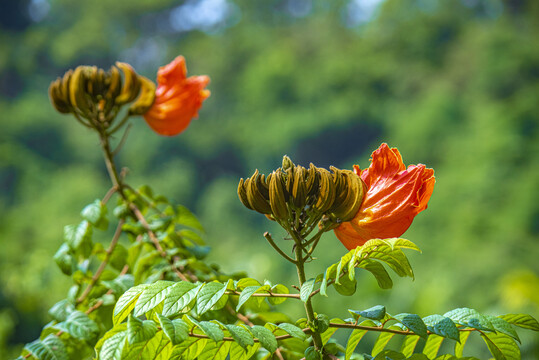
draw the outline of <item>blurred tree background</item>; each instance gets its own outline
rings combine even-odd
[[[117,60],[131,63],[138,72],[154,80],[157,68],[183,53],[191,75],[209,74],[212,94],[186,132],[168,139],[155,135],[140,117],[134,124],[118,162],[129,169],[128,182],[136,186],[146,183],[196,212],[207,230],[207,241],[213,248],[211,259],[228,271],[246,269],[252,277],[291,285],[295,270],[273,253],[261,234],[268,229],[277,239],[285,235],[275,225],[241,205],[236,194],[238,179],[251,175],[256,167],[265,173],[279,166],[284,153],[299,164],[350,168],[354,163],[367,168],[370,154],[382,141],[400,149],[406,164],[424,163],[436,170],[437,183],[427,211],[418,216],[405,236],[422,247],[423,255],[411,254],[416,280],[397,279],[393,291],[378,290],[374,278],[362,276],[363,290],[339,303],[319,302],[329,316],[346,316],[345,310],[384,303],[391,313],[412,312],[426,315],[466,306],[487,313],[527,312],[539,316],[539,69],[539,2],[532,0],[257,0],[137,0],[123,1],[23,0],[2,2],[0,14],[0,310],[0,354],[16,356],[23,344],[38,337],[42,326],[50,320],[46,310],[61,298],[70,285],[51,259],[62,240],[63,226],[78,221],[81,208],[105,193],[109,185],[96,137],[71,118],[54,112],[46,93],[50,82],[81,63],[107,68]],[[331,233],[319,247],[319,262],[329,266],[346,251]],[[539,339],[525,332],[523,354],[539,353]]]

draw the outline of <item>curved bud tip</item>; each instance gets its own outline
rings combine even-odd
[[[285,171],[289,169],[294,167],[294,164],[290,158],[286,155],[284,157],[283,155],[282,166],[283,171]]]

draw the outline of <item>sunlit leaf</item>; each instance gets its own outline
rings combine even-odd
[[[141,320],[131,315],[128,319],[127,325],[127,329],[128,343],[133,344],[146,341],[150,339],[154,336],[157,331],[157,325],[153,321],[149,320]]]
[[[351,333],[348,339],[346,347],[345,356],[345,360],[349,360],[354,352],[355,349],[360,341],[367,332],[367,330],[359,329],[354,329]]]
[[[245,328],[243,326],[235,325],[225,325],[227,329],[230,333],[232,337],[241,347],[245,349],[246,347],[254,344],[254,341],[253,336],[250,331],[249,331]]]
[[[539,331],[539,322],[535,318],[530,315],[526,314],[508,314],[499,316],[497,316],[511,324],[524,328],[529,329],[536,331]]]
[[[288,294],[290,293],[289,289],[285,286],[281,284],[277,284],[271,287],[271,293],[276,294]],[[267,299],[269,303],[273,305],[277,305],[283,303],[288,298],[284,297],[268,297]]]
[[[94,202],[90,204],[83,208],[81,212],[82,217],[93,225],[102,230],[106,230],[108,226],[108,221],[106,217],[107,210],[105,205],[99,200],[95,200]]]
[[[315,279],[313,278],[308,280],[303,283],[300,289],[300,299],[304,302],[306,302],[309,298],[314,288],[315,283]]]
[[[372,273],[375,277],[377,281],[380,288],[385,289],[391,289],[393,285],[392,280],[383,265],[376,261],[371,260],[367,259],[361,262],[357,267],[362,268]]]
[[[381,305],[377,305],[375,306],[365,310],[360,311],[356,310],[348,310],[351,314],[357,317],[358,316],[374,320],[380,320],[384,318],[386,314],[386,311],[385,306]]]
[[[187,316],[187,319],[197,326],[200,330],[212,340],[218,342],[216,341],[220,341],[224,338],[224,334],[219,325],[216,324],[212,322],[206,321],[200,321],[200,322],[190,316]]]
[[[287,323],[282,323],[277,326],[282,329],[287,333],[293,337],[302,340],[306,340],[307,336],[300,328],[294,325]]]
[[[444,316],[449,318],[458,324],[465,326],[470,327],[481,330],[487,330],[494,331],[494,327],[488,319],[484,316],[473,309],[467,308],[459,308],[451,311],[447,312]]]
[[[160,280],[155,282],[155,283],[148,285],[140,295],[135,306],[134,312],[135,316],[140,316],[151,310],[162,302],[168,294],[172,287],[175,283],[171,281]]]
[[[504,334],[498,333],[482,333],[481,336],[487,345],[489,350],[496,360],[520,360],[521,358],[520,350],[514,339]]]
[[[461,331],[459,335],[461,335],[459,337],[460,341],[455,344],[455,348],[454,352],[456,356],[461,357],[462,357],[465,344],[466,344],[467,340],[471,333],[470,331]]]
[[[420,338],[419,336],[415,335],[409,335],[411,336],[406,336],[401,346],[400,352],[401,351],[404,355],[408,357],[412,355],[417,344]]]
[[[182,281],[175,284],[171,286],[165,298],[164,303],[162,314],[168,317],[174,316],[180,313],[185,307],[189,305],[196,296],[199,290],[204,284],[195,284],[187,282]]]
[[[37,340],[33,342],[28,344],[24,347],[23,354],[29,354],[35,358],[41,360],[68,360],[68,355],[64,344],[58,337],[53,334],[49,334],[45,339],[41,340]]]
[[[227,289],[227,288],[224,284],[217,282],[210,282],[205,285],[199,292],[197,295],[197,300],[196,307],[198,315],[200,315],[206,312],[212,308],[224,295]]]
[[[113,322],[115,325],[122,322],[131,312],[134,308],[137,300],[144,290],[150,284],[141,284],[127,290],[118,300],[116,303],[113,314]]]
[[[170,340],[173,345],[179,344],[188,339],[189,327],[187,323],[180,319],[171,320],[160,314],[157,314],[161,327],[164,333]]]
[[[455,324],[451,319],[444,316],[439,315],[435,314],[423,318],[424,323],[427,325],[427,329],[432,332],[438,335],[452,339],[459,342],[459,332]]]
[[[69,315],[65,321],[54,326],[58,329],[70,334],[73,337],[82,340],[90,340],[95,339],[99,332],[99,328],[96,322],[88,317],[85,313],[78,311],[72,311]]]
[[[244,288],[240,295],[238,299],[238,304],[236,307],[236,311],[240,311],[239,310],[243,304],[248,301],[251,296],[263,286],[257,285],[253,286],[248,286]]]
[[[127,325],[125,324],[124,326],[118,329],[113,329],[109,332],[111,337],[107,337],[108,332],[103,339],[105,339],[102,343],[99,353],[99,360],[120,360],[122,357],[122,353],[124,348],[127,343],[127,330],[126,332]],[[96,349],[99,349],[98,345],[100,345],[99,342],[97,346],[96,344]]]
[[[392,316],[399,321],[409,329],[421,337],[425,339],[427,338],[427,328],[421,317],[415,314],[404,313]]]
[[[381,332],[376,340],[371,352],[371,355],[376,357],[380,352],[382,352],[387,345],[388,343],[395,335],[394,333],[386,332]]]
[[[428,338],[426,342],[422,352],[430,359],[436,357],[442,343],[444,339],[443,337],[437,335],[431,334]]]
[[[261,346],[262,346],[271,353],[274,353],[278,346],[277,340],[275,338],[274,334],[268,329],[262,326],[254,325],[251,329],[251,331],[255,337],[259,339]]]
[[[208,342],[205,347],[201,354],[196,358],[199,360],[225,360],[227,357],[230,350],[231,345],[231,341],[222,341],[220,342]]]

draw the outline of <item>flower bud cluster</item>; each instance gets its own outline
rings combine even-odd
[[[152,106],[155,96],[155,84],[148,79],[137,74],[129,64],[118,62],[107,71],[93,66],[79,66],[74,70],[67,71],[64,76],[52,82],[49,88],[49,93],[53,106],[61,113],[72,113],[79,118],[87,119],[90,126],[100,129],[106,129],[110,127],[118,112],[122,106],[131,103],[127,115],[142,115]]]
[[[288,156],[283,157],[282,166],[267,176],[256,171],[250,178],[240,180],[238,187],[238,194],[241,201],[246,207],[266,215],[271,219],[277,221],[282,225],[293,227],[298,231],[302,233],[318,223],[320,227],[327,231],[337,226],[342,222],[350,221],[357,213],[361,205],[367,187],[359,177],[351,171],[330,167],[330,171],[315,166],[311,163],[308,169],[294,164]]]

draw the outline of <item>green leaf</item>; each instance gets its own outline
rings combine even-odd
[[[127,336],[129,344],[135,344],[140,342],[144,342],[150,339],[154,336],[157,331],[157,325],[153,321],[149,320],[141,320],[131,315],[128,317],[127,328]]]
[[[400,349],[401,353],[408,357],[412,355],[417,344],[420,338],[419,336],[415,335],[408,335],[410,336],[406,336],[402,344]]]
[[[206,284],[202,288],[197,295],[197,302],[196,307],[198,315],[201,315],[210,310],[224,295],[227,289],[227,288],[224,284],[217,282],[211,282]]]
[[[429,359],[436,357],[439,350],[444,339],[443,337],[437,335],[431,334],[428,338],[423,349],[422,353],[426,355]]]
[[[390,245],[392,249],[399,248],[404,248],[413,250],[417,251],[421,253],[421,251],[419,247],[415,244],[409,240],[401,238],[391,238],[389,239],[384,239],[386,243]]]
[[[167,296],[176,282],[160,280],[154,283],[153,283],[146,287],[140,295],[138,299],[134,308],[134,316],[140,316],[151,310],[161,303]]]
[[[300,299],[304,302],[306,302],[309,298],[314,288],[315,283],[315,279],[311,278],[303,283],[300,290]]]
[[[249,346],[245,349],[241,347],[238,343],[233,342],[231,345],[230,352],[229,351],[230,360],[249,360],[259,348],[259,343],[254,343],[254,345]]]
[[[206,321],[198,321],[190,316],[187,316],[187,319],[197,326],[200,330],[212,340],[217,342],[223,340],[224,334],[219,325],[212,322]]]
[[[168,360],[180,360],[195,359],[201,353],[208,342],[208,339],[204,339],[190,338],[190,339],[174,347],[171,355]]]
[[[327,290],[328,282],[328,278],[330,275],[330,268],[327,268],[324,274],[321,285],[320,286],[320,294],[323,296],[327,297]]]
[[[520,360],[521,356],[519,348],[515,341],[510,337],[504,334],[496,333],[482,333],[481,336],[487,345],[489,350],[496,360]]]
[[[86,257],[90,255],[93,247],[92,240],[92,226],[88,221],[84,220],[78,225],[68,225],[64,227],[64,239],[68,245],[73,251],[77,251],[82,254],[82,256]]]
[[[277,285],[272,286],[270,291],[274,294],[289,294],[290,292],[288,288],[284,285],[280,284],[275,284]],[[285,297],[268,297],[267,299],[269,303],[273,305],[277,305],[282,303],[288,299]]]
[[[388,343],[395,334],[394,333],[386,332],[381,332],[374,344],[371,354],[371,355],[375,357],[381,352],[382,352]]]
[[[53,334],[49,334],[45,339],[41,340],[36,340],[33,342],[26,345],[23,350],[23,354],[26,353],[31,354],[35,358],[41,360],[68,360],[68,355],[64,344],[58,337]]]
[[[162,329],[164,333],[170,340],[173,345],[177,345],[181,343],[189,338],[189,327],[187,323],[180,319],[171,320],[160,314],[157,314],[158,319]]]
[[[457,357],[462,357],[465,344],[466,344],[467,340],[471,333],[470,331],[461,331],[460,334],[460,341],[455,344],[455,348],[454,352]]]
[[[162,313],[164,316],[171,317],[177,315],[182,312],[183,309],[188,306],[191,302],[196,296],[203,284],[194,284],[187,282],[182,281],[177,283],[170,287],[168,294],[165,299]]]
[[[432,359],[423,354],[417,353],[409,357],[408,360],[429,360]],[[465,359],[459,359],[462,360],[467,360]]]
[[[55,254],[53,258],[57,265],[63,273],[69,276],[72,274],[76,267],[76,262],[70,252],[70,247],[65,243],[63,243]]]
[[[305,357],[306,360],[321,360],[322,358],[321,354],[316,350],[314,346],[311,346],[307,348],[304,353]]]
[[[447,312],[444,316],[449,318],[458,324],[480,330],[487,330],[494,331],[494,328],[490,321],[484,316],[473,309],[467,308],[459,308],[451,311]]]
[[[102,230],[106,230],[108,226],[108,221],[106,217],[107,210],[105,205],[99,200],[95,200],[92,204],[87,205],[81,212],[82,217],[93,225]]]
[[[103,360],[120,360],[122,357],[122,353],[125,346],[127,342],[127,330],[126,332],[127,325],[123,323],[120,327],[116,327],[106,333],[104,337],[100,340],[96,346],[96,350],[99,350],[99,354],[98,359]]]
[[[327,321],[323,318],[320,318],[320,315],[322,315],[327,318],[328,317],[324,314],[319,314],[317,318],[318,322],[318,326],[320,326],[322,322],[326,323],[327,329],[323,333],[322,331],[321,337],[323,345],[325,345],[330,339],[333,335],[338,329],[339,328],[333,327],[329,327],[329,321]],[[331,319],[331,322],[339,324],[341,324],[345,323],[344,321],[338,318],[333,318],[335,319]]]
[[[383,265],[378,262],[369,259],[365,259],[359,263],[358,267],[366,270],[372,273],[377,280],[379,288],[386,289],[391,289],[393,285],[392,280]]]
[[[393,350],[388,349],[381,352],[373,359],[376,360],[406,360],[406,357],[402,354]],[[426,359],[424,360],[429,360],[427,359]]]
[[[320,333],[324,333],[329,327],[329,323],[330,323],[328,316],[324,314],[318,314],[314,320],[315,327]]]
[[[450,318],[436,314],[423,318],[424,323],[427,325],[427,329],[433,333],[459,342],[459,333],[458,329],[454,323]]]
[[[67,299],[63,299],[55,304],[49,309],[48,314],[55,320],[59,322],[66,320],[70,313],[74,311],[75,309],[74,305],[69,301]]]
[[[392,317],[399,321],[409,329],[422,338],[427,339],[427,328],[425,324],[419,315],[406,313],[401,313]]]
[[[110,265],[115,269],[119,271],[121,271],[126,264],[127,264],[128,258],[128,251],[122,244],[118,243],[117,242],[116,246],[113,251],[109,261]]]
[[[496,317],[488,315],[484,315],[491,323],[496,331],[500,332],[511,337],[517,341],[520,342],[520,341],[519,337],[517,333],[510,323],[499,317]]]
[[[340,283],[339,284],[335,283],[334,286],[336,291],[340,294],[344,296],[349,296],[353,295],[356,291],[357,286],[357,282],[355,279],[351,280],[349,276],[345,276],[340,279]]]
[[[261,286],[260,281],[259,283],[256,279],[248,278],[243,278],[239,280],[238,280],[236,284],[235,285],[235,290],[240,292],[244,290],[246,287],[253,286]]]
[[[369,257],[382,261],[388,264],[391,269],[400,277],[408,276],[409,277],[414,278],[413,271],[406,256],[400,249],[390,250],[390,248],[383,248],[372,252]]]
[[[268,329],[262,326],[254,325],[251,329],[251,331],[255,337],[259,339],[261,346],[273,354],[277,348],[278,344],[276,339],[273,333]]]
[[[109,289],[113,290],[114,294],[119,296],[126,292],[130,288],[134,286],[134,280],[133,275],[129,274],[125,274],[119,276],[111,281],[101,281],[102,284]]]
[[[204,228],[203,227],[198,220],[195,215],[192,214],[189,209],[184,206],[180,205],[178,205],[176,209],[177,216],[176,220],[178,224],[193,228],[198,230],[202,232],[204,232]]]
[[[134,308],[137,300],[144,290],[150,284],[141,284],[127,290],[118,300],[114,308],[113,317],[113,321],[114,325],[121,323],[131,312]]]
[[[173,351],[173,347],[169,339],[165,336],[163,332],[157,332],[153,337],[125,348],[122,354],[122,359],[135,359],[162,360],[169,359]]]
[[[504,320],[513,325],[532,330],[539,331],[539,322],[535,318],[530,315],[526,314],[508,314],[499,316],[498,317]]]
[[[232,337],[241,347],[245,349],[246,347],[254,344],[254,342],[253,335],[247,329],[242,326],[238,325],[225,325],[226,328],[230,333]]]
[[[301,340],[306,340],[307,336],[300,328],[294,325],[287,323],[282,323],[277,326],[282,329],[288,334],[295,338],[297,338]]]
[[[69,315],[65,321],[55,325],[55,329],[56,328],[70,334],[73,337],[82,340],[92,340],[96,338],[99,333],[99,328],[95,321],[91,319],[84,313],[77,310],[69,314]]]
[[[240,311],[239,310],[244,303],[248,301],[251,296],[259,290],[262,286],[260,285],[257,285],[253,286],[248,286],[244,288],[240,295],[238,299],[238,304],[236,307],[236,311]]]
[[[367,332],[367,330],[359,329],[354,329],[351,333],[348,339],[346,347],[345,356],[345,360],[349,360],[351,357],[355,349],[362,338]]]
[[[348,310],[351,314],[357,317],[358,316],[374,320],[380,320],[384,318],[386,314],[386,310],[385,306],[381,305],[377,305],[375,306],[370,308],[362,311],[352,310]]]
[[[231,341],[223,341],[219,342],[208,342],[201,354],[197,357],[198,360],[225,360],[227,357],[230,350],[231,345]]]

